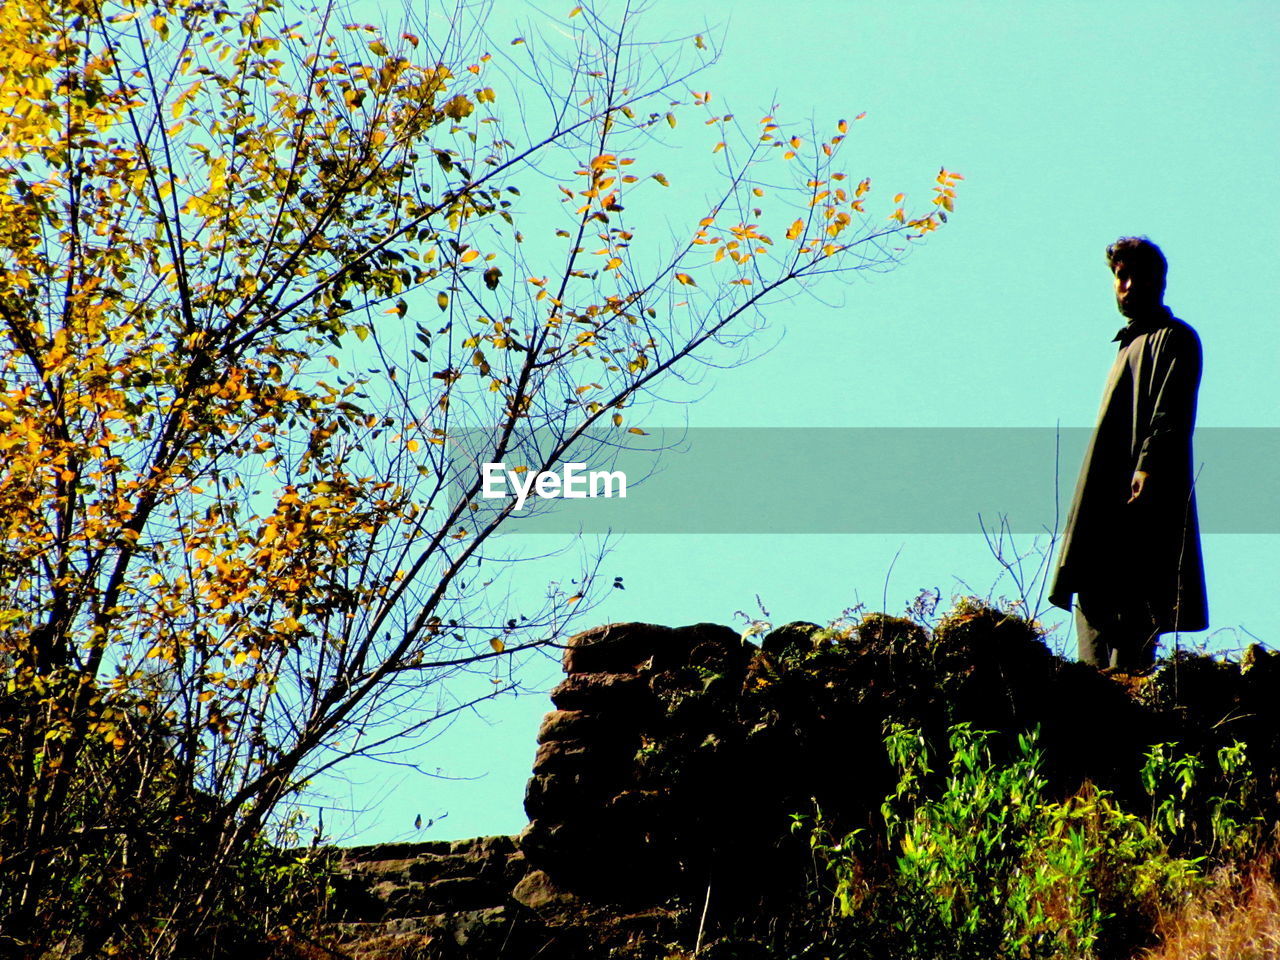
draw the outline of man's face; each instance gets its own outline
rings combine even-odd
[[[1158,280],[1148,271],[1135,270],[1123,261],[1118,261],[1113,265],[1115,294],[1118,308],[1121,314],[1132,319],[1147,315],[1162,304],[1163,290]]]

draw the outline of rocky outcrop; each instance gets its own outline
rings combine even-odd
[[[512,837],[497,836],[450,842],[389,844],[351,848],[341,851],[330,913],[339,950],[352,958],[466,957],[495,956],[513,927],[510,892],[524,872]]]
[[[565,680],[550,692],[555,709],[544,718],[524,805],[531,821],[518,840],[528,862],[563,886],[599,900],[659,900],[691,866],[687,861],[687,834],[703,825],[690,795],[699,792],[699,772],[691,768],[674,781],[657,761],[666,742],[694,735],[698,723],[680,706],[696,696],[718,707],[731,707],[743,688],[751,649],[729,628],[706,624],[674,629],[646,624],[615,624],[574,636],[564,654]]]
[[[1180,655],[1147,679],[1113,678],[1051,654],[1032,624],[980,605],[960,606],[931,630],[907,620],[874,614],[841,629],[797,622],[770,632],[757,648],[726,627],[708,624],[677,628],[631,623],[602,626],[573,637],[564,652],[565,680],[551,691],[552,707],[540,726],[524,803],[530,823],[519,836],[347,850],[335,903],[347,952],[363,957],[666,957],[672,944],[715,941],[726,932],[767,941],[779,918],[804,902],[807,844],[789,829],[794,815],[819,809],[839,829],[877,825],[879,805],[894,784],[882,741],[887,723],[917,726],[937,744],[957,721],[996,731],[1009,744],[1025,730],[1038,729],[1051,787],[1064,796],[1089,779],[1131,806],[1148,802],[1137,777],[1142,754],[1152,742],[1176,741],[1208,758],[1232,739],[1247,742],[1255,771],[1264,773],[1257,811],[1274,821],[1277,812],[1275,772],[1280,766],[1280,656],[1256,648],[1240,663]],[[723,942],[719,956],[748,956],[752,947]]]

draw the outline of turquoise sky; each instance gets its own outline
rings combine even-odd
[[[1119,234],[1145,233],[1162,246],[1170,262],[1167,303],[1202,336],[1206,358],[1198,424],[1280,428],[1276,333],[1280,242],[1274,203],[1280,139],[1280,10],[1264,2],[943,2],[847,0],[783,4],[750,0],[719,4],[654,0],[639,22],[642,37],[707,31],[722,47],[721,59],[697,83],[743,119],[779,106],[783,116],[824,128],[866,110],[845,158],[851,175],[873,175],[878,190],[904,190],[924,200],[940,165],[965,175],[953,221],[895,271],[830,286],[771,311],[752,363],[705,373],[693,404],[652,412],[652,423],[701,426],[1091,426],[1121,320],[1115,309],[1102,249]],[[776,624],[798,619],[826,622],[857,602],[898,613],[924,587],[954,593],[1010,594],[975,524],[974,535],[628,536],[615,543],[601,570],[606,581],[622,575],[627,589],[610,591],[582,625],[625,620],[739,623],[734,611],[756,612],[758,594]],[[458,724],[410,759],[455,781],[379,766],[352,770],[349,784],[329,784],[325,826],[339,843],[448,838],[517,831],[538,719],[551,705],[543,693],[515,698]],[[1185,637],[1224,650],[1258,639],[1279,644],[1274,597],[1280,542],[1275,535],[1208,535],[1204,543],[1213,632]],[[701,151],[690,146],[665,158],[673,216],[699,194]],[[505,25],[534,7],[506,1],[494,9],[491,34],[500,40],[521,31]],[[528,585],[573,573],[572,554],[525,570]],[[1220,472],[1256,470],[1245,450],[1237,463],[1204,463],[1201,484]],[[785,508],[780,492],[764,490],[743,514]],[[527,677],[544,690],[556,681],[559,667],[548,661]],[[1050,643],[1071,655],[1075,640],[1061,624]],[[744,450],[734,470],[746,470],[768,450]],[[531,549],[551,549],[554,538],[527,538]],[[1079,465],[1063,464],[1068,487]],[[436,825],[413,830],[415,814]],[[337,810],[365,808],[354,821]]]

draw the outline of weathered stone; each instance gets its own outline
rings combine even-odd
[[[463,856],[470,859],[507,856],[513,853],[515,849],[514,837],[507,835],[496,835],[463,840],[454,841],[449,844],[449,852],[451,856]]]
[[[579,740],[605,742],[620,740],[633,740],[637,734],[640,718],[606,712],[595,713],[578,710],[552,710],[544,716],[537,735],[537,744],[561,740]]]
[[[500,873],[490,879],[476,876],[462,876],[440,879],[429,884],[422,892],[421,902],[424,913],[428,910],[449,909],[453,910],[479,908],[499,905],[506,901],[508,890]]]
[[[347,848],[341,851],[342,861],[347,864],[377,861],[410,860],[425,854],[443,855],[449,853],[453,845],[453,841],[426,841],[365,845]]]
[[[458,857],[443,857],[428,855],[411,862],[408,869],[408,877],[415,881],[428,883],[460,877],[475,877],[484,874],[499,875],[502,868],[501,857],[476,858]]]
[[[599,851],[609,847],[612,834],[598,812],[565,822],[554,822],[537,818],[532,819],[519,836],[518,842],[530,868],[547,870],[554,873],[556,868],[570,867],[575,869],[588,862],[599,862]]]
[[[648,669],[666,670],[689,664],[692,650],[710,644],[726,652],[743,646],[735,631],[721,625],[705,623],[676,628],[640,623],[622,623],[607,625],[580,633],[568,641],[563,660],[566,673],[625,673]]]
[[[672,641],[658,648],[653,658],[651,670],[664,670],[689,665],[710,668],[715,670],[740,669],[745,665],[745,658],[748,651],[738,633],[723,625],[708,623],[700,623],[677,628],[673,632]]]
[[[653,709],[654,703],[650,691],[642,678],[634,674],[578,673],[569,676],[552,690],[550,695],[553,703],[562,710],[625,713],[642,716]]]
[[[809,652],[813,647],[814,637],[822,628],[812,622],[796,621],[778,627],[765,636],[761,644],[761,649],[772,657],[795,653]]]
[[[400,915],[409,915],[423,911],[416,909],[423,901],[426,885],[421,883],[412,882],[402,886],[398,885],[382,884],[375,888],[379,895],[387,904],[390,910]]]
[[[473,910],[452,911],[442,914],[392,920],[373,927],[361,924],[344,925],[341,956],[360,960],[461,960],[484,956],[498,956],[507,942],[513,921],[504,905]],[[327,950],[322,956],[335,956]]]
[[[732,680],[736,684],[740,684],[745,675],[747,665],[757,649],[743,641],[734,631],[725,629],[724,633],[706,635],[691,647],[688,657],[689,665],[700,669],[709,670]]]
[[[586,673],[615,673],[634,672],[649,660],[659,646],[670,639],[675,632],[669,627],[644,623],[614,623],[581,632],[568,640],[563,658],[564,669],[567,674]]]
[[[617,792],[619,785],[617,777],[603,777],[594,771],[537,774],[529,779],[523,804],[529,818],[550,817],[554,820],[561,820],[601,806],[611,793]]]
[[[527,873],[530,868],[524,852],[518,849],[504,860],[503,872],[504,880],[508,888],[512,886]]]
[[[547,873],[541,870],[532,870],[521,879],[512,892],[512,898],[524,906],[534,910],[570,907],[577,903],[577,897],[558,886]]]
[[[461,947],[475,947],[483,945],[501,946],[502,938],[510,924],[510,919],[506,906],[496,906],[467,912],[455,917],[450,932],[456,944]]]
[[[385,882],[407,882],[410,877],[410,870],[418,863],[418,859],[393,859],[389,860],[365,861],[351,864],[352,871],[369,878],[372,883]]]
[[[541,744],[537,749],[532,770],[536,773],[573,772],[586,769],[603,776],[620,773],[630,765],[634,756],[634,742],[616,741],[604,743],[569,740],[555,740]]]

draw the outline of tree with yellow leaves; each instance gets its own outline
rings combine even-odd
[[[632,404],[668,376],[748,332],[762,306],[810,276],[888,265],[900,244],[944,223],[959,175],[941,171],[928,213],[867,211],[869,181],[851,182],[835,166],[848,124],[817,140],[784,135],[775,117],[742,126],[687,89],[706,41],[652,48],[647,83],[637,77],[632,23],[575,7],[553,43],[516,40],[493,56],[461,7],[402,34],[339,22],[337,7],[291,8],[276,0],[11,0],[0,7],[0,556],[0,942],[9,953],[186,955],[217,930],[238,872],[282,803],[335,763],[409,741],[469,704],[511,689],[518,656],[561,639],[592,572],[533,611],[504,610],[482,561],[516,502],[483,500],[481,463],[504,462],[537,474],[595,455],[590,431],[643,432],[625,419]],[[655,261],[638,211],[664,204],[668,181],[643,153],[686,110],[705,110],[724,190]],[[481,693],[462,682],[479,670],[493,682]]]

